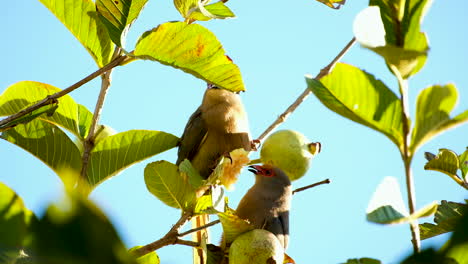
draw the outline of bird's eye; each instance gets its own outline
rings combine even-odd
[[[273,175],[273,174],[272,170],[269,169],[265,170],[265,171],[264,175],[268,177],[274,176]]]

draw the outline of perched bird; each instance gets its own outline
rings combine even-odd
[[[255,183],[248,191],[241,200],[236,210],[237,215],[241,218],[247,220],[257,229],[264,229],[269,231],[276,236],[285,249],[287,248],[289,236],[289,213],[292,195],[291,183],[289,177],[279,168],[268,165],[255,165],[249,166],[249,170],[255,174],[256,178]]]
[[[179,144],[177,164],[180,164],[184,159],[188,159],[203,178],[207,178],[216,166],[221,156],[227,154],[234,149],[243,148],[247,151],[251,151],[251,142],[247,115],[240,99],[239,95],[230,91],[212,86],[208,86],[203,98],[202,103],[189,119]]]
[[[179,143],[178,156],[176,164],[179,165],[183,160],[188,159],[204,179],[208,178],[215,168],[221,156],[226,155],[233,150],[243,148],[247,151],[251,151],[251,143],[247,116],[242,103],[238,94],[232,92],[224,89],[217,88],[216,86],[208,85],[201,104],[198,108],[192,115],[189,120]],[[207,224],[209,220],[208,215],[195,216],[192,222],[192,226],[196,228]],[[194,263],[206,263],[205,255],[202,249],[195,249],[194,254]],[[195,233],[195,241],[199,242],[204,239],[208,240],[208,233],[205,229]]]

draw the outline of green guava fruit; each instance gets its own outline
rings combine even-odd
[[[273,263],[282,264],[284,259],[284,249],[275,235],[268,231],[261,229],[255,229],[245,233],[237,237],[231,245],[229,251],[229,264],[258,264]]]
[[[302,134],[296,131],[290,130],[279,130],[268,137],[263,144],[260,153],[260,158],[262,163],[275,166],[283,170],[287,174],[291,181],[296,180],[304,176],[309,168],[311,160],[314,156],[320,152],[321,146],[319,142],[310,143],[310,141]]]

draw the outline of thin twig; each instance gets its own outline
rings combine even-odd
[[[306,190],[310,188],[311,188],[324,184],[328,184],[332,182],[328,179],[324,179],[326,180],[323,180],[319,182],[313,184],[298,188],[294,190],[293,190],[292,194]]]
[[[202,230],[215,225],[221,222],[219,221],[221,220],[215,220],[205,225],[195,228],[189,230],[185,232],[181,233],[177,236],[182,237],[183,237],[189,234]]]
[[[288,118],[289,115],[310,95],[311,91],[310,89],[306,88],[298,98],[280,115],[278,117],[256,140],[263,141],[265,137],[275,129]],[[354,37],[341,51],[325,68],[324,67],[314,79],[319,80],[323,77],[329,74],[338,61],[339,61],[352,46],[356,41]]]
[[[99,94],[94,111],[93,117],[89,131],[88,135],[84,141],[82,160],[81,176],[83,179],[87,178],[87,172],[90,154],[90,153],[94,146],[94,141],[96,129],[98,124],[106,96],[109,88],[111,84],[111,76],[113,68],[111,68],[102,75],[101,86],[100,94]],[[122,49],[116,45],[112,58],[114,59],[120,56]]]
[[[181,244],[183,240],[178,239],[179,234],[178,233],[178,229],[186,223],[192,216],[190,213],[184,212],[180,218],[172,228],[168,232],[165,236],[158,240],[139,248],[132,252],[136,257],[140,257],[147,254],[152,252],[162,247],[173,244]],[[188,245],[186,242],[184,245]]]
[[[22,117],[29,113],[46,105],[53,104],[59,98],[71,92],[104,73],[105,72],[121,64],[127,57],[126,55],[118,56],[108,64],[101,68],[69,87],[54,94],[50,95],[34,104],[16,113],[5,118],[0,121],[0,127],[14,120]]]
[[[200,244],[197,242],[185,240],[177,239],[175,244],[184,245],[192,247],[200,247]]]

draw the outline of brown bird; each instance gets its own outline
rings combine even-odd
[[[251,143],[247,116],[242,103],[238,94],[208,84],[201,104],[189,119],[179,144],[177,165],[187,158],[204,179],[208,178],[213,171],[222,155],[226,155],[231,151],[239,148],[243,148],[247,151],[251,151]],[[193,227],[199,227],[207,224],[209,220],[208,214],[195,217],[192,221]],[[199,249],[194,251],[194,263],[206,263],[205,254]],[[203,237],[208,237],[208,233],[206,229],[195,233],[195,241],[201,242]]]
[[[283,247],[287,248],[289,236],[289,215],[292,193],[291,182],[287,175],[279,168],[268,165],[259,166],[259,165],[249,166],[249,171],[253,172],[256,177],[255,183],[248,191],[241,200],[236,210],[237,215],[241,218],[247,220],[257,229],[265,229],[276,235]]]
[[[177,164],[180,164],[184,159],[188,159],[203,178],[207,178],[216,166],[221,156],[227,154],[234,149],[243,148],[247,151],[251,151],[251,143],[247,116],[242,103],[238,94],[213,86],[209,86],[204,95],[202,103],[189,119],[179,144]]]

